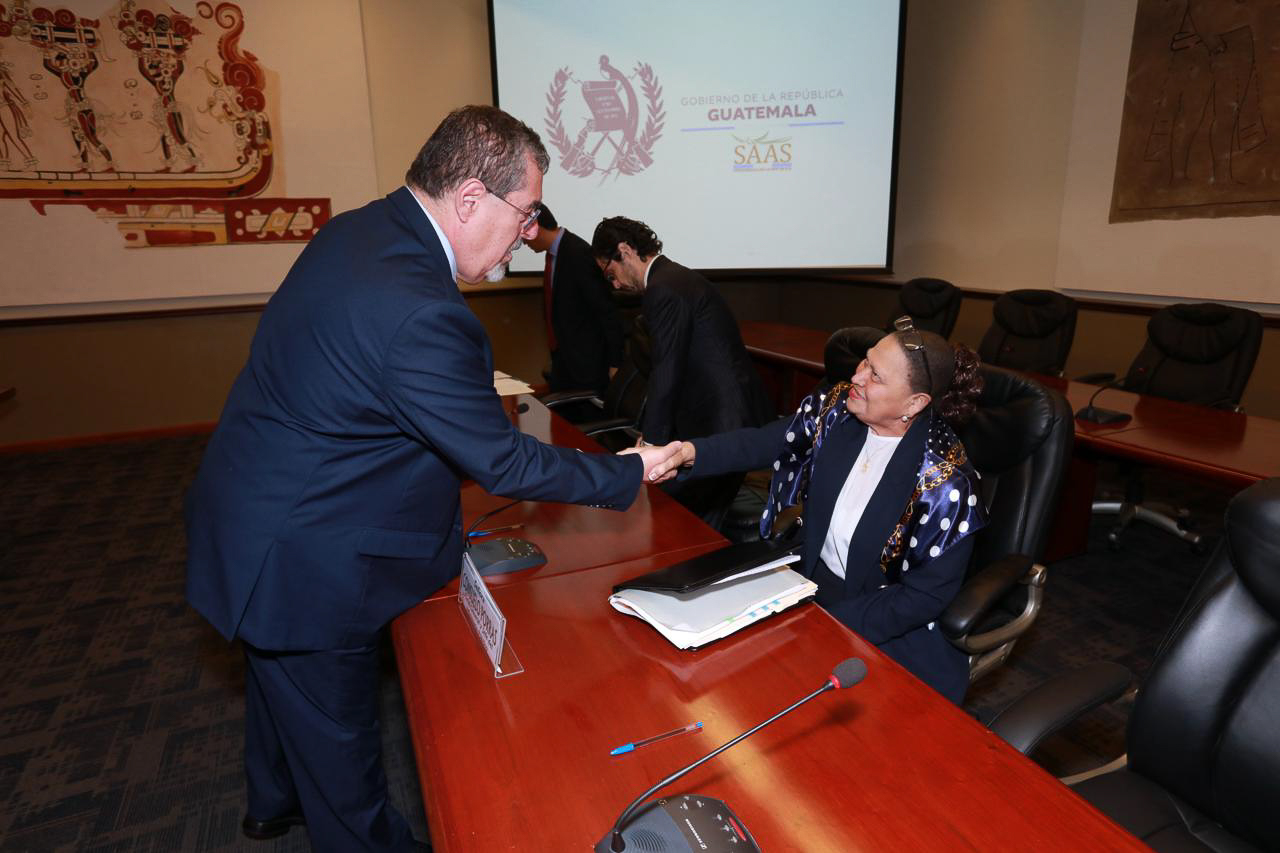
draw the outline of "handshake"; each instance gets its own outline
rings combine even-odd
[[[659,446],[640,443],[635,446],[619,451],[619,455],[630,454],[639,454],[644,465],[644,481],[655,484],[664,482],[675,477],[679,467],[692,466],[695,456],[695,448],[691,442],[673,441],[665,445]]]

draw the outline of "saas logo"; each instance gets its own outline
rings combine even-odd
[[[586,177],[599,173],[602,181],[611,176],[634,175],[652,165],[652,147],[661,137],[665,116],[661,86],[649,64],[637,63],[630,78],[611,65],[607,56],[600,56],[599,69],[606,79],[579,81],[567,67],[557,71],[548,90],[545,126],[551,142],[559,152],[561,166],[571,175]],[[583,123],[572,140],[566,130],[563,116],[568,82],[579,83],[586,112],[579,109],[577,117]],[[644,126],[640,131],[641,107],[632,80],[639,82],[644,101]]]
[[[790,170],[792,166],[792,145],[790,137],[780,138],[769,138],[768,133],[755,137],[740,137],[734,136],[735,144],[733,151],[733,168],[735,172],[758,171],[777,171]]]

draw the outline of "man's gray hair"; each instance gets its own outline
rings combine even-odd
[[[422,190],[435,199],[441,198],[470,178],[479,179],[491,193],[503,197],[521,188],[525,175],[525,155],[531,155],[543,175],[549,167],[549,156],[538,135],[532,128],[502,110],[490,106],[471,105],[454,110],[439,125],[421,149],[406,174],[406,183]]]

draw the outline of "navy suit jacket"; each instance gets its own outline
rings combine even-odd
[[[641,303],[652,345],[652,364],[641,428],[645,440],[660,445],[674,439],[684,440],[740,428],[758,426],[772,417],[772,407],[743,342],[736,321],[723,298],[702,275],[660,255],[652,263]]]
[[[611,287],[596,263],[589,244],[580,237],[565,229],[557,248],[552,289],[552,326],[558,347],[551,354],[552,368],[549,380],[552,391],[587,389],[603,390],[609,382],[608,369],[622,364],[624,340],[621,321],[611,293]]]
[[[934,559],[913,564],[900,583],[887,585],[880,564],[881,551],[913,493],[928,433],[928,417],[917,418],[898,445],[850,540],[842,597],[823,604],[838,620],[870,641],[944,695],[959,704],[968,685],[968,657],[949,643],[934,623],[958,593],[972,555],[973,540],[969,535]],[[867,427],[854,417],[836,425],[826,437],[815,462],[803,513],[803,545],[800,573],[813,579],[838,496],[866,439]],[[736,470],[752,470],[771,466],[782,449],[790,418],[783,418],[761,428],[739,430],[693,441],[696,451],[693,476],[709,476]]]
[[[516,431],[493,390],[491,349],[486,333],[459,293],[440,240],[412,193],[404,189],[334,219],[308,244],[263,313],[246,365],[234,384],[187,500],[188,600],[228,639],[238,635],[257,648],[276,650],[342,649],[367,644],[388,621],[438,589],[459,572],[463,541],[459,502],[459,481],[470,477],[490,492],[511,497],[627,507],[643,479],[640,459],[550,447]]]

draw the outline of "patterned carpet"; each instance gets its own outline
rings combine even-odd
[[[241,759],[243,712],[243,660],[239,649],[226,643],[184,603],[182,496],[198,465],[204,437],[183,437],[0,457],[0,758],[0,851],[304,851],[310,847],[299,829],[274,842],[248,842],[238,832],[244,804]],[[1141,673],[1203,560],[1167,536],[1139,527],[1129,532],[1120,555],[1105,551],[1105,523],[1097,523],[1088,555],[1052,567],[1045,612],[1010,664],[973,690],[967,707],[982,718],[1053,672],[1098,658],[1117,659]],[[385,758],[392,798],[421,839],[426,837],[425,817],[390,650],[384,655],[383,702]],[[1045,758],[1060,773],[1119,754],[1125,710],[1104,708],[1045,748]],[[1161,484],[1171,494],[1192,493],[1206,533],[1216,533],[1227,494],[1173,483]]]

